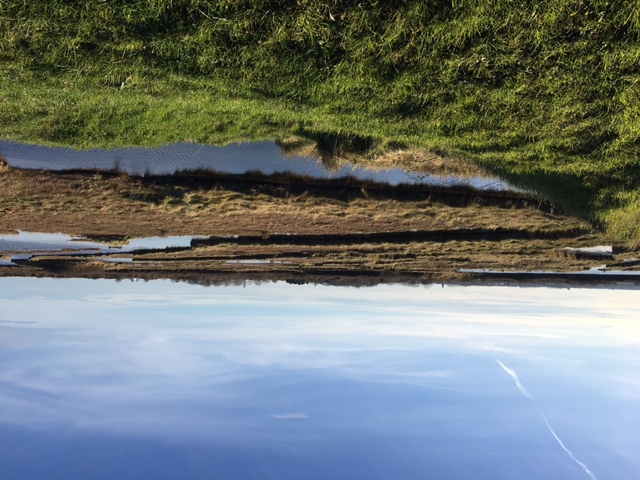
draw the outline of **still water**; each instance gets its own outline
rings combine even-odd
[[[410,185],[420,185],[443,188],[461,187],[484,191],[504,191],[523,192],[506,181],[497,177],[472,176],[468,177],[429,175],[396,168],[388,169],[375,169],[347,163],[334,170],[327,168],[319,158],[297,155],[286,155],[274,141],[239,143],[224,146],[205,145],[194,143],[172,144],[157,148],[135,147],[107,150],[95,148],[83,151],[67,148],[25,144],[0,139],[0,156],[4,157],[11,167],[26,169],[41,169],[53,171],[78,170],[101,171],[117,171],[134,176],[163,176],[197,172],[230,175],[243,175],[252,172],[268,176],[275,175],[291,175],[295,177],[319,180],[335,180],[363,182],[393,186]]]
[[[0,462],[3,479],[95,479],[394,479],[640,479],[640,326],[640,290],[572,289],[449,286],[413,287],[392,285],[361,289],[279,283],[205,287],[161,281],[147,282],[5,278],[0,280]]]
[[[111,255],[113,256],[100,258],[101,261],[120,261],[131,262],[130,258],[116,257],[112,255],[140,252],[146,250],[165,250],[173,248],[190,248],[193,239],[206,239],[210,237],[198,236],[145,237],[130,239],[122,246],[112,246],[108,244],[88,240],[83,237],[67,235],[60,233],[45,233],[20,231],[14,234],[0,234],[0,255],[8,256],[9,260],[0,258],[0,266],[17,266],[14,260],[28,260],[34,257],[58,256],[78,256]]]

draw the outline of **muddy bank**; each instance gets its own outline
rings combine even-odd
[[[64,173],[9,169],[0,174],[0,184],[3,194],[0,198],[0,231],[60,232],[77,235],[96,236],[108,235],[130,237],[165,235],[271,235],[279,233],[321,235],[448,230],[455,229],[493,229],[497,228],[542,231],[589,229],[584,223],[555,212],[552,206],[537,199],[493,197],[476,193],[451,191],[444,193],[393,190],[384,192],[362,188],[334,187],[293,184],[283,185],[237,179],[169,178],[140,179],[121,175],[90,173]]]
[[[616,269],[630,271],[640,268],[634,261],[640,253],[616,249],[606,259],[585,253],[607,242],[582,221],[557,212],[550,204],[527,198],[508,198],[450,191],[444,194],[424,191],[393,189],[381,192],[364,188],[320,186],[296,183],[281,185],[249,179],[184,177],[138,178],[115,174],[69,172],[63,173],[5,168],[0,175],[0,232],[55,232],[83,236],[84,241],[102,243],[91,252],[78,252],[68,246],[61,249],[42,248],[37,252],[0,246],[0,276],[72,276],[129,279],[134,278],[209,279],[280,280],[308,282],[351,282],[358,285],[392,282],[474,281],[499,275],[487,272],[513,272],[499,280],[530,281],[517,272],[579,272],[607,263],[617,263]],[[132,238],[192,236],[186,243],[166,249],[154,245],[136,249],[126,248]]]
[[[269,238],[227,238],[221,241],[220,237],[160,239],[139,239],[124,244],[87,242],[81,239],[70,239],[55,246],[50,242],[24,248],[17,242],[9,242],[6,235],[0,238],[0,255],[5,263],[0,265],[0,276],[85,277],[89,278],[148,279],[166,278],[178,281],[206,282],[243,281],[282,281],[363,286],[384,283],[414,283],[494,281],[524,283],[548,282],[557,283],[565,282],[587,284],[637,283],[640,273],[640,262],[629,252],[622,249],[607,249],[607,256],[576,255],[576,252],[592,252],[594,247],[575,248],[576,245],[592,245],[595,239],[588,235],[551,239],[545,238],[529,239],[515,238],[464,240],[373,242],[348,243],[344,242],[310,243],[283,242],[286,238],[295,239],[296,235],[289,235],[271,243]]]

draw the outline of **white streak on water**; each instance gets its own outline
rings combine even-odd
[[[308,419],[309,415],[305,413],[298,412],[294,412],[292,413],[288,413],[274,414],[269,416],[272,418],[283,420],[301,420]]]
[[[523,395],[533,401],[535,401],[535,399],[531,393],[527,390],[521,382],[516,372],[513,370],[505,366],[500,360],[496,359],[496,361],[501,367],[514,381],[517,387]]]
[[[584,463],[577,459],[574,455],[564,444],[553,429],[542,411],[540,411],[546,425],[556,441],[572,460],[581,467],[588,476],[593,480],[598,480],[597,478]],[[523,395],[535,403],[535,398],[528,391],[521,382],[516,372],[503,364],[500,360],[496,359],[496,361],[507,374],[512,377],[517,387]]]
[[[592,473],[588,467],[574,456],[572,452],[565,446],[561,440],[557,435],[551,426],[546,417],[542,412],[542,416],[544,420],[546,425],[553,436],[557,442],[561,447],[569,456],[573,461],[579,465],[592,480],[598,480],[596,476]]]

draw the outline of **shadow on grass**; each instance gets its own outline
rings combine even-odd
[[[595,213],[596,202],[598,195],[598,188],[587,186],[583,179],[575,175],[540,172],[525,174],[506,174],[503,171],[502,176],[511,183],[527,190],[531,190],[552,203],[561,211],[592,223],[596,220]]]

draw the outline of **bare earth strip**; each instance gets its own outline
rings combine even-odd
[[[0,232],[59,232],[108,240],[112,245],[122,244],[127,238],[172,235],[195,235],[213,237],[182,250],[128,254],[131,263],[109,263],[86,257],[36,257],[18,267],[0,267],[0,275],[63,275],[120,278],[172,278],[205,283],[247,279],[320,279],[337,282],[357,276],[361,283],[384,281],[430,281],[463,279],[469,276],[459,270],[480,269],[515,271],[534,270],[575,271],[593,267],[599,261],[564,252],[566,247],[594,246],[604,242],[585,223],[561,214],[535,200],[421,192],[388,192],[359,188],[344,188],[214,179],[143,179],[117,175],[74,173],[59,174],[4,168],[0,173]],[[633,252],[620,251],[610,262],[633,258]]]

